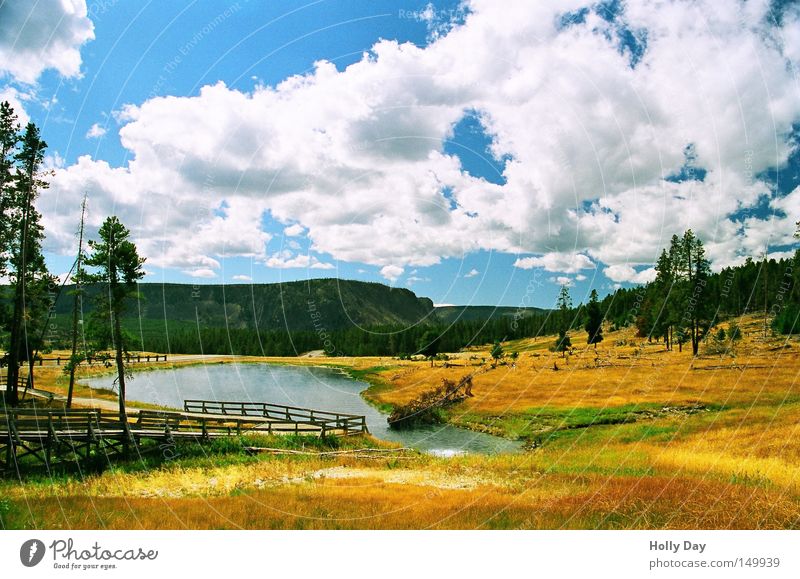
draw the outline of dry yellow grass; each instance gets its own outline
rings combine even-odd
[[[635,337],[633,329],[609,333],[596,350],[586,345],[584,332],[572,333],[575,354],[564,356],[546,349],[555,341],[552,336],[516,342],[505,346],[507,352],[516,350],[521,353],[515,365],[502,365],[484,372],[491,365],[468,359],[470,355],[488,359],[488,350],[461,354],[451,364],[473,364],[468,366],[445,368],[440,361],[434,369],[421,362],[393,362],[399,367],[380,372],[380,377],[392,385],[391,389],[380,389],[373,397],[380,402],[402,404],[440,383],[443,378],[454,380],[475,371],[473,392],[476,397],[463,404],[464,410],[485,413],[510,413],[541,407],[602,407],[635,404],[656,404],[675,405],[697,403],[734,405],[767,403],[774,404],[793,399],[797,394],[800,365],[800,348],[796,343],[784,351],[771,351],[784,343],[780,338],[764,343],[753,336],[752,322],[742,326],[751,328],[751,334],[736,345],[737,357],[701,356],[694,360],[690,350],[666,352],[663,345]]]
[[[784,494],[766,489],[688,478],[662,477],[618,477],[553,475],[523,491],[487,486],[454,490],[414,484],[387,483],[375,478],[331,479],[245,491],[233,495],[153,498],[92,496],[47,497],[28,502],[25,512],[19,519],[21,527],[40,528],[204,529],[209,528],[311,529],[364,528],[368,529],[485,528],[537,529],[542,528],[788,528],[796,526],[799,512],[797,502]]]

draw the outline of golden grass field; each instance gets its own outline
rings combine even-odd
[[[528,450],[519,454],[439,458],[408,451],[387,457],[257,455],[251,457],[211,454],[143,469],[119,467],[91,476],[32,477],[26,481],[0,481],[0,515],[8,528],[417,528],[696,528],[711,529],[796,528],[800,525],[800,399],[796,394],[800,370],[800,344],[794,339],[763,335],[763,322],[752,316],[739,320],[745,336],[730,354],[691,356],[691,352],[666,352],[664,346],[634,337],[632,328],[608,333],[596,350],[586,345],[584,332],[573,332],[574,353],[567,356],[549,352],[553,336],[504,344],[505,352],[519,352],[518,360],[490,369],[488,347],[452,355],[448,364],[378,358],[304,358],[247,360],[344,367],[373,384],[364,395],[376,404],[401,404],[448,379],[475,372],[473,397],[447,410],[453,424],[529,441]],[[38,386],[63,392],[65,380],[57,368],[44,368],[38,374]],[[109,394],[80,388],[75,395],[114,398]],[[392,445],[367,440],[347,445]]]

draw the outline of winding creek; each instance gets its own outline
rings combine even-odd
[[[354,414],[365,415],[369,430],[376,437],[442,456],[450,456],[467,453],[489,454],[519,451],[521,443],[446,425],[439,425],[399,431],[389,429],[385,415],[366,402],[359,394],[369,386],[335,369],[319,367],[282,366],[263,364],[215,364],[135,373],[133,379],[128,382],[128,399],[182,409],[184,399],[200,399],[266,402]],[[114,378],[106,376],[81,381],[92,388],[110,388]]]

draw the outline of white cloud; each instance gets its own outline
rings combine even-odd
[[[588,278],[585,275],[579,274],[575,276],[575,280],[578,281],[584,281]]]
[[[474,268],[464,275],[464,278],[471,278],[479,275],[481,273],[476,269]]]
[[[20,82],[33,84],[45,69],[55,69],[63,77],[79,77],[81,62],[80,47],[87,41],[94,39],[93,23],[87,16],[86,0],[39,0],[32,2],[21,0],[7,0],[0,3],[0,73],[6,72]]]
[[[654,268],[648,268],[638,272],[633,267],[626,265],[613,265],[604,269],[604,274],[611,280],[615,282],[647,283],[654,280],[656,276],[656,272]]]
[[[782,30],[767,28],[764,3],[706,0],[688,3],[647,0],[626,3],[618,25],[647,32],[647,46],[638,65],[632,69],[630,52],[620,51],[616,30],[592,13],[585,23],[558,30],[560,15],[585,3],[473,0],[466,20],[424,48],[382,40],[360,61],[341,71],[324,60],[307,74],[245,92],[217,83],[190,97],[160,97],[122,108],[120,139],[135,161],[119,169],[86,157],[60,171],[41,199],[51,248],[70,249],[80,194],[88,187],[97,215],[119,212],[156,265],[192,269],[226,254],[256,257],[272,267],[334,267],[302,256],[266,256],[267,234],[260,229],[265,212],[288,226],[283,233],[305,232],[314,251],[339,260],[376,265],[384,278],[395,282],[408,267],[427,266],[479,250],[539,255],[517,259],[515,266],[574,275],[601,262],[610,280],[641,281],[670,236],[691,226],[705,242],[717,268],[770,243],[791,239],[796,213],[772,220],[731,218],[737,211],[753,207],[769,189],[752,176],[786,160],[790,148],[785,137],[800,118],[800,104],[793,70],[800,47],[797,11],[786,12]],[[504,184],[489,183],[464,171],[457,157],[443,153],[442,144],[468,111],[476,111],[502,167]],[[663,178],[680,170],[687,143],[695,144],[697,166],[707,169],[705,181],[667,182]],[[773,205],[794,208],[797,201],[791,195]],[[229,204],[221,217],[217,209],[222,198]]]
[[[252,277],[251,277],[247,275],[234,275],[232,279],[238,281],[245,281],[249,282],[252,281]]]
[[[283,251],[272,255],[264,262],[268,267],[280,269],[297,268],[324,269],[334,269],[335,266],[329,263],[320,262],[316,257],[306,254],[294,255],[288,250]]]
[[[289,226],[284,229],[284,235],[288,237],[293,237],[302,235],[305,229],[302,225],[298,224],[294,224]]]
[[[94,123],[86,133],[86,138],[94,139],[95,138],[101,138],[106,134],[107,130],[103,127],[101,127],[98,123]]]
[[[213,270],[206,268],[198,268],[193,270],[186,270],[182,272],[191,277],[196,278],[214,278],[218,276]]]
[[[574,280],[567,276],[558,276],[549,278],[551,282],[558,284],[558,285],[570,287],[574,286]]]
[[[410,275],[406,280],[405,284],[409,287],[420,282],[430,282],[432,278]]]
[[[399,277],[404,273],[404,268],[398,266],[392,265],[388,265],[381,268],[380,275],[392,283],[396,282]]]
[[[517,259],[514,263],[514,267],[525,269],[531,269],[536,267],[540,267],[550,272],[575,273],[584,269],[594,269],[595,265],[589,257],[579,253],[548,253],[538,257],[530,257]]]

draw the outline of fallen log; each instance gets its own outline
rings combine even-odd
[[[446,379],[442,379],[442,385],[435,389],[423,393],[415,399],[405,405],[397,407],[387,420],[391,428],[408,428],[421,424],[435,424],[443,421],[437,411],[447,406],[473,396],[472,391],[472,379],[475,374],[469,374],[456,383]]]

